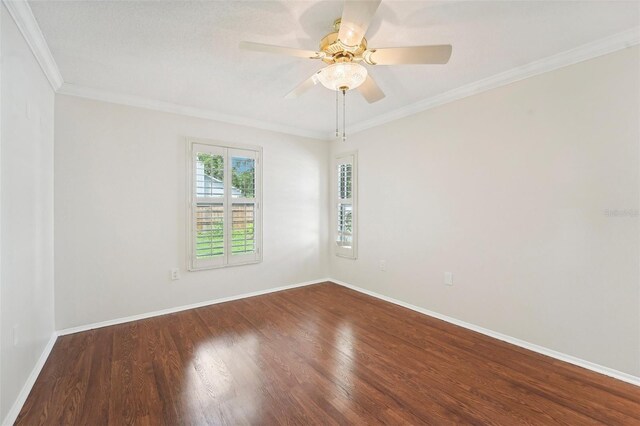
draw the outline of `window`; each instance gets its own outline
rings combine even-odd
[[[260,167],[261,148],[251,148],[216,145],[203,141],[190,140],[189,213],[189,265],[191,270],[196,270],[259,262],[261,258],[261,213],[260,209],[261,171]]]
[[[344,154],[336,158],[334,169],[335,183],[335,208],[334,212],[335,230],[335,253],[339,256],[355,259],[357,254],[356,248],[357,246],[357,153],[351,153],[349,154]]]

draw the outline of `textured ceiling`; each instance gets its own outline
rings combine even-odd
[[[319,40],[330,30],[333,20],[341,15],[342,2],[240,1],[31,1],[30,5],[66,83],[132,95],[329,134],[335,126],[335,94],[319,85],[298,99],[284,100],[284,95],[322,66],[321,62],[238,50],[238,41],[245,40],[316,50]],[[428,44],[453,44],[453,54],[448,65],[371,66],[369,71],[388,96],[374,105],[367,104],[358,93],[348,93],[347,123],[357,123],[461,86],[623,31],[638,25],[640,20],[640,3],[636,1],[383,1],[367,34],[370,47],[388,47]]]

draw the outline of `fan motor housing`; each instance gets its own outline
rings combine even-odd
[[[349,62],[355,60],[361,59],[363,54],[367,48],[367,43],[366,38],[363,37],[362,41],[357,48],[352,48],[341,43],[338,39],[340,20],[339,18],[334,24],[334,28],[336,31],[327,35],[321,40],[319,45],[320,51],[324,52],[327,55],[322,59],[325,63],[332,64],[338,62]]]

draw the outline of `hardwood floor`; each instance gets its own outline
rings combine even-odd
[[[640,388],[493,339],[332,284],[326,283],[187,311],[66,336],[59,338],[18,418],[18,425],[102,425],[145,424],[149,425],[264,424],[572,424],[640,424]]]

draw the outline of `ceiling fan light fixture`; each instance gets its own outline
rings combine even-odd
[[[340,62],[328,66],[322,69],[317,75],[319,80],[323,86],[331,90],[338,91],[355,89],[362,84],[366,80],[368,73],[366,68],[358,63],[350,62]]]

